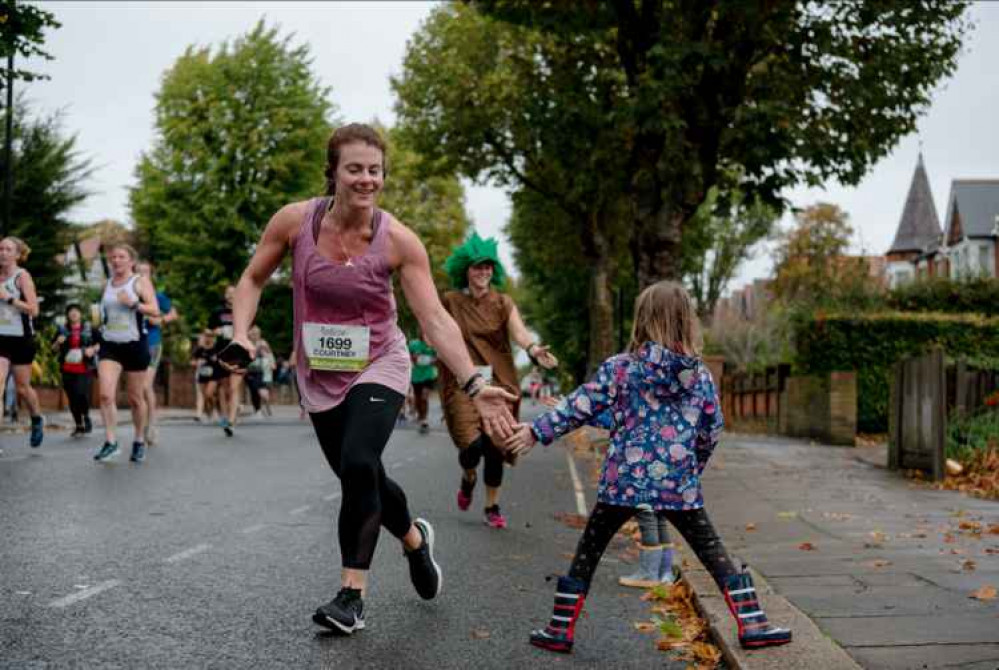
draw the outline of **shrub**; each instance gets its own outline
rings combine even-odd
[[[890,309],[912,312],[976,313],[991,316],[999,315],[999,280],[984,277],[959,280],[944,278],[929,278],[907,284],[891,291],[887,296],[887,302]]]
[[[864,432],[885,432],[888,427],[888,413],[893,364],[901,359],[921,353],[931,346],[940,345],[949,357],[972,356],[982,359],[999,356],[999,319],[977,315],[930,313],[892,313],[816,315],[798,320],[795,325],[794,336],[796,347],[795,369],[804,373],[825,373],[841,370],[853,370],[857,372],[858,394],[858,430]]]
[[[999,441],[999,412],[991,409],[987,409],[962,417],[954,418],[948,422],[946,440],[946,456],[957,460],[963,463],[972,460],[972,456],[977,452],[985,449]]]

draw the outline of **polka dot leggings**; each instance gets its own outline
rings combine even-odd
[[[701,508],[693,510],[660,510],[655,512],[659,520],[665,519],[681,534],[710,573],[722,591],[728,577],[738,573],[705,510]],[[611,505],[598,502],[593,509],[578,544],[568,575],[583,582],[588,592],[594,572],[609,542],[623,525],[638,512],[639,508]]]

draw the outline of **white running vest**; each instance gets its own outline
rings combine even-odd
[[[107,283],[101,299],[101,307],[103,319],[102,336],[105,341],[116,343],[134,342],[140,340],[145,333],[144,321],[136,306],[131,308],[119,302],[118,293],[124,290],[132,302],[139,302],[139,297],[135,289],[135,283],[140,275],[132,275],[122,286],[114,287],[110,278]]]
[[[17,337],[23,337],[30,334],[30,321],[25,314],[12,305],[0,300],[0,336]],[[2,283],[4,290],[12,297],[19,301],[22,297],[21,292],[17,285],[17,278],[25,271],[20,268]]]

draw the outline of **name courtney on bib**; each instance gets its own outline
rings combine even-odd
[[[361,371],[369,364],[369,352],[370,330],[368,326],[358,326],[312,323],[304,323],[302,327],[302,337],[307,359],[310,369],[328,371]]]

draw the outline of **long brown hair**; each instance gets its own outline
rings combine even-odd
[[[654,341],[678,354],[690,356],[699,356],[701,351],[701,338],[700,325],[692,299],[682,285],[676,282],[664,280],[649,286],[643,290],[636,300],[633,326],[628,351],[635,354],[646,341]]]

